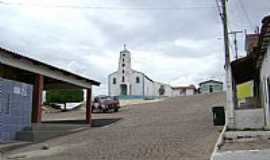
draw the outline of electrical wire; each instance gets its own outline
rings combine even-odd
[[[47,5],[43,4],[41,5],[35,4],[17,3],[12,3],[8,2],[0,1],[0,4],[5,5],[10,5],[21,6],[28,5],[37,7],[48,8],[59,8],[76,9],[84,9],[101,10],[173,10],[189,10],[202,9],[215,8],[215,6],[207,5],[209,6],[194,6],[176,7],[126,7],[108,6],[92,6],[74,5]]]
[[[248,22],[250,27],[253,28],[254,27],[251,20],[249,15],[242,1],[242,0],[237,1],[239,2],[241,9],[242,7],[243,13],[244,13],[246,18]]]
[[[223,19],[222,14],[221,8],[220,7],[219,0],[215,0],[216,2],[216,6],[218,10],[219,15],[221,18],[222,19]]]

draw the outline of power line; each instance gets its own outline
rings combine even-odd
[[[234,40],[235,54],[235,59],[238,59],[238,45],[237,38],[237,34],[243,33],[243,31],[232,31],[228,33],[231,34],[234,36]]]
[[[219,0],[215,0],[216,2],[216,6],[218,10],[219,15],[221,18],[222,19],[223,19],[222,14],[221,7],[219,3]]]
[[[207,6],[194,6],[176,7],[127,7],[109,6],[92,6],[74,5],[49,5],[41,4],[43,5],[35,4],[17,3],[12,3],[1,1],[0,0],[0,4],[4,5],[15,6],[31,6],[47,8],[58,8],[77,9],[84,9],[103,10],[173,10],[189,10],[214,8],[216,7],[211,5]]]
[[[246,18],[248,22],[250,27],[252,28],[253,26],[252,22],[246,9],[242,1],[243,0],[239,0],[240,7],[242,8],[243,12],[244,13]]]

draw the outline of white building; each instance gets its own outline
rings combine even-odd
[[[193,85],[189,85],[191,86],[183,86],[175,87],[171,88],[173,89],[173,95],[174,97],[179,96],[191,96],[196,94],[196,87]]]
[[[148,97],[169,96],[167,97],[173,96],[172,87],[169,85],[153,81],[153,80],[143,73],[132,69],[131,66],[131,54],[129,50],[128,51],[125,45],[124,46],[124,50],[121,51],[119,60],[118,69],[116,72],[111,73],[108,77],[108,91],[110,96],[125,96],[141,98]]]
[[[263,109],[265,117],[264,118],[265,122],[264,123],[264,128],[269,129],[270,129],[270,36],[269,38],[270,32],[270,15],[266,17],[265,17],[262,22],[263,22],[263,26],[261,30],[260,40],[259,43],[259,47],[261,47],[262,53],[263,53],[261,58],[260,78],[261,90],[261,105]]]
[[[234,102],[232,106],[228,105],[226,107],[226,116],[231,119],[227,119],[228,129],[236,129],[240,130],[255,129],[259,130],[264,129],[270,130],[270,64],[270,37],[269,39],[270,31],[270,16],[263,18],[263,24],[260,33],[253,35],[251,40],[248,35],[246,41],[247,47],[247,56],[235,60],[231,63],[232,71],[232,75],[234,82],[232,83],[233,89],[233,95],[232,95]],[[252,82],[252,94],[244,99],[240,104],[239,102],[239,98],[237,95],[237,86],[248,82]],[[251,43],[247,43],[250,41],[256,41]],[[254,38],[255,35],[258,38]]]

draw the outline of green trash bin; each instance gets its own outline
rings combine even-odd
[[[213,108],[212,106],[213,118],[213,124],[216,126],[224,126],[225,124],[225,110],[223,106],[214,106]]]

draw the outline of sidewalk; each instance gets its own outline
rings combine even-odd
[[[270,154],[270,149],[266,149],[268,150],[245,150],[233,151],[217,152],[215,155],[213,160],[269,160]]]
[[[120,100],[120,106],[125,106],[139,104],[143,104],[150,103],[159,102],[164,100],[164,98],[162,99],[155,99],[151,100],[137,99],[124,100]]]
[[[270,132],[268,131],[227,131],[222,135],[221,135],[223,140],[221,144],[219,145],[220,147],[213,153],[212,160],[265,160],[269,160],[270,154]]]

